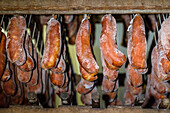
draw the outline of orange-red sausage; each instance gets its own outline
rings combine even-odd
[[[61,48],[61,43],[62,45],[61,38],[61,26],[59,22],[60,21],[58,21],[53,18],[51,18],[48,23],[47,32],[45,46],[44,52],[41,63],[41,67],[44,69],[50,69],[56,67],[56,65],[59,59]]]
[[[143,81],[142,79],[142,75],[137,73],[129,63],[127,70],[128,74],[126,77],[128,78],[128,79],[130,83],[133,87],[137,87],[142,85]]]
[[[124,100],[124,104],[125,106],[129,106],[134,105],[135,99],[136,99],[136,95],[134,96],[128,89],[126,92],[125,90]]]
[[[0,108],[8,108],[9,106],[9,101],[8,96],[5,95],[4,92],[0,92],[0,101],[1,99],[0,104]],[[0,80],[0,82],[1,82],[1,81]]]
[[[39,58],[37,51],[36,53],[36,49],[34,46],[33,49],[30,50],[34,51],[32,53],[33,59],[37,62],[33,62],[36,64],[34,64],[35,68],[31,71],[30,70],[31,74],[31,79],[27,84],[27,85],[32,86],[34,86],[38,84],[39,78],[38,80],[39,76],[42,76],[40,75],[39,75],[39,71],[42,71],[40,70],[42,69],[39,70],[38,66],[40,61],[40,56]]]
[[[162,38],[164,38],[160,36],[163,36],[161,34],[163,33],[161,29],[158,33],[158,43],[157,47],[158,53],[158,64],[160,69],[162,73],[169,74],[170,74],[170,62],[167,57],[166,55],[166,51],[164,50],[164,46],[162,44]]]
[[[40,64],[41,60],[40,62],[40,57],[38,54],[37,58],[36,63],[37,61],[37,75],[36,73],[37,79],[37,83],[33,85],[28,85],[27,88],[28,86],[28,91],[31,92],[35,92],[37,94],[41,94],[42,93],[42,89],[43,85],[42,84],[42,80],[41,67],[41,62]],[[31,81],[30,80],[30,82],[31,82]]]
[[[130,52],[130,56],[128,56],[130,60],[129,60],[131,65],[132,65],[133,68],[138,69],[146,69],[147,67],[146,59],[147,45],[145,35],[145,29],[144,22],[142,18],[138,13],[133,19],[130,30],[130,35],[129,33],[130,38],[128,42],[129,43],[130,41],[130,46],[131,46],[128,51]]]
[[[50,77],[50,81],[51,81],[53,85],[55,85],[59,87],[63,87],[63,86],[65,82],[65,76],[62,72],[62,74],[56,74],[52,72],[51,71]]]
[[[76,52],[77,58],[79,62],[79,63],[89,74],[94,75],[98,73],[99,69],[99,67],[93,55],[92,50],[90,44],[90,39],[91,29],[91,25],[88,19],[86,18],[85,17],[82,21],[76,37]]]
[[[86,94],[82,94],[81,96],[81,100],[83,104],[88,105],[92,105],[92,93],[94,93],[98,92],[96,87],[94,87],[94,89],[88,93]]]
[[[82,94],[86,94],[90,92],[93,88],[94,86],[94,82],[91,82],[84,80],[82,77],[79,83],[78,82],[76,89],[78,93]]]
[[[82,65],[79,65],[80,71],[82,78],[88,81],[92,81],[90,82],[97,80],[98,76],[97,78],[97,74],[96,76],[92,76],[84,70],[85,69],[80,66]]]
[[[170,87],[169,83],[161,81],[158,77],[154,72],[152,68],[151,78],[151,82],[150,80],[152,87],[153,85],[154,90],[158,91],[157,92],[162,94],[170,92]]]
[[[9,67],[10,63],[11,62],[7,61],[5,72],[4,72],[2,77],[1,80],[1,81],[5,82],[9,80],[11,78],[12,72],[10,68]]]
[[[117,49],[116,40],[115,41],[117,31],[116,26],[116,20],[110,15],[105,15],[102,19],[102,30],[100,38],[100,48],[104,58],[108,63],[116,67],[120,67],[126,62],[126,58],[124,54],[120,51]]]
[[[19,81],[17,77],[17,70],[16,72],[17,67],[15,65],[15,71],[14,69],[15,73],[14,71],[16,86],[17,84],[17,91],[15,95],[13,96],[11,96],[11,104],[14,105],[18,104],[22,104],[22,103],[24,100],[24,96],[22,83],[20,82]]]
[[[152,52],[151,59],[153,70],[153,71],[158,77],[161,81],[170,80],[170,75],[168,74],[162,73],[162,72],[158,64],[157,63],[159,62],[156,62],[160,59],[158,59],[159,57],[158,52],[158,48],[157,50],[158,46],[155,46]]]
[[[118,80],[116,81],[112,81],[108,79],[104,76],[103,78],[102,85],[102,90],[105,92],[112,92],[117,90],[119,86]]]
[[[167,57],[170,62],[170,28],[169,30],[170,22],[170,17],[169,17],[165,20],[164,21],[161,26],[161,32],[162,30],[161,35],[161,41],[164,49]]]
[[[149,15],[148,16],[148,17],[151,23],[152,29],[152,31],[156,31],[156,20],[155,15],[151,14]]]
[[[27,56],[26,61],[23,65],[19,66],[18,65],[19,69],[21,69],[23,71],[28,71],[26,72],[33,70],[35,61],[34,60],[30,54],[29,49],[30,48],[31,48],[29,43],[33,43],[32,42],[29,35],[27,34],[25,43],[25,47]]]
[[[7,57],[6,56],[6,38],[5,34],[1,32],[1,28],[0,31],[0,80],[5,70]]]
[[[60,59],[59,63],[56,68],[52,68],[51,70],[53,73],[60,74],[64,73],[66,69],[66,63],[63,57],[63,54]]]
[[[75,44],[76,38],[76,33],[77,35],[79,25],[78,16],[75,16],[73,21],[68,24],[67,25],[68,30],[69,44]]]
[[[39,77],[36,77],[36,80],[34,76],[37,76],[37,66],[34,65],[36,64],[34,59],[36,59],[36,51],[34,47],[34,55],[32,55],[32,50],[33,50],[32,46],[32,42],[29,36],[27,36],[26,38],[25,47],[26,45],[27,56],[27,60],[25,64],[21,66],[18,66],[17,69],[17,76],[19,81],[23,83],[32,84],[32,85],[37,83],[37,78]],[[36,82],[33,82],[34,81]]]
[[[7,40],[6,47],[8,59],[13,63],[17,61],[22,57],[24,56],[21,56],[22,51],[24,51],[23,48],[23,43],[25,34],[26,26],[26,22],[24,17],[22,16],[18,16],[16,17],[12,17],[10,21],[7,35]]]
[[[103,75],[108,79],[112,81],[115,81],[118,77],[118,72],[120,72],[116,69],[117,70],[112,69],[114,70],[109,69],[105,60],[104,61],[102,54],[101,56],[102,63],[103,71]]]
[[[10,63],[9,69],[10,68],[12,71],[11,75],[12,74],[10,79],[9,80],[5,82],[1,82],[1,85],[4,93],[9,96],[15,95],[17,91],[17,87],[15,79],[14,70],[14,64]]]
[[[17,66],[17,76],[19,81],[23,83],[26,83],[30,81],[32,76],[32,71],[28,72],[27,72],[20,70]]]

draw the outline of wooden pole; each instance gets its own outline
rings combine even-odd
[[[0,3],[0,14],[104,14],[108,13],[115,14],[129,14],[136,13],[149,14],[156,13],[154,14],[163,13],[170,13],[170,0],[1,0]]]

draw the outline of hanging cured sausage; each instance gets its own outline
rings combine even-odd
[[[93,55],[90,43],[91,26],[91,25],[88,19],[85,17],[82,21],[76,37],[76,52],[77,58],[79,62],[79,63],[89,74],[94,75],[98,73],[99,69],[99,67]]]
[[[1,78],[5,70],[7,57],[6,56],[6,37],[4,33],[3,32],[2,33],[0,28],[0,30],[0,65],[1,63],[0,68],[0,78]]]
[[[22,54],[24,50],[23,44],[25,35],[26,26],[26,22],[24,17],[22,16],[18,16],[16,17],[12,17],[10,21],[8,30],[7,39],[6,47],[8,59],[13,63],[17,61],[21,58],[23,58]],[[24,59],[22,63],[19,64],[23,64],[25,63]]]
[[[131,66],[135,69],[136,69],[137,72],[143,74],[147,72],[146,54],[147,50],[147,46],[145,34],[145,28],[143,18],[138,14],[136,15],[135,16],[131,22],[131,25],[129,27],[128,32],[129,30],[128,39],[128,45],[127,50],[129,62]]]
[[[105,15],[102,19],[102,30],[100,38],[100,46],[101,52],[103,56],[103,57],[107,62],[108,63],[113,66],[120,68],[123,64],[124,63],[126,62],[126,58],[124,54],[120,51],[118,49],[116,43],[116,33],[117,35],[116,20],[110,15]]]
[[[62,45],[61,38],[61,26],[59,22],[53,18],[51,18],[48,23],[46,38],[45,46],[41,63],[41,67],[44,69],[50,69],[56,67],[56,65],[59,60],[61,48],[61,43]]]

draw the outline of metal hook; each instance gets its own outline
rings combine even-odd
[[[10,65],[10,61],[8,60],[7,59],[7,63],[6,65],[7,69],[11,68],[9,67]]]
[[[163,20],[165,20],[165,18],[164,14],[162,14]]]
[[[157,44],[156,33],[157,31],[157,34],[159,30],[158,25],[156,20],[156,32],[154,30],[154,39],[157,46]]]
[[[36,25],[36,22],[34,22],[34,26],[32,36],[31,36],[33,40],[34,37]]]
[[[40,50],[40,54],[42,57],[43,53],[43,41],[41,41]]]
[[[87,14],[84,14],[84,18],[87,18]]]
[[[1,19],[0,27],[2,25],[4,17],[4,14]]]
[[[90,19],[91,15],[92,14],[87,14],[87,18]]]
[[[61,15],[60,17],[60,21],[62,24],[63,20],[63,17]]]
[[[84,14],[84,18],[90,19],[90,15],[88,14]]]
[[[38,34],[36,44],[36,48],[38,45],[40,35],[40,31],[38,31]]]
[[[24,16],[26,20],[27,17],[27,14]]]
[[[136,14],[132,14],[133,19],[134,18]]]
[[[156,46],[157,44],[156,33],[154,30],[154,39]]]
[[[166,20],[168,18],[168,14],[166,14]]]
[[[158,25],[156,21],[156,27],[157,33],[159,30]]]
[[[132,16],[133,15],[130,15],[131,21],[133,19]]]
[[[8,17],[8,24],[6,30],[7,31],[9,26],[10,20]]]
[[[162,23],[161,18],[159,13],[158,15],[160,26]]]
[[[52,14],[52,16],[54,19],[58,19],[59,16],[55,14]]]
[[[30,26],[30,22],[32,17],[32,15],[30,15],[28,23],[28,28]]]

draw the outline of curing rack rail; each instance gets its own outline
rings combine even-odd
[[[0,0],[0,14],[104,14],[108,13],[115,14],[129,14],[140,13],[144,14],[159,13],[170,13],[170,0]]]
[[[109,14],[107,13],[116,14],[132,14],[136,13],[145,14],[153,14],[166,13],[170,13],[170,0],[0,0],[0,15],[17,14]],[[138,108],[122,107],[124,106],[111,108],[103,109],[92,109],[87,107],[71,106],[63,106],[56,109],[45,109],[19,106],[15,106],[5,109],[0,109],[0,113],[2,112],[3,113],[7,112],[12,113],[27,113],[31,112],[44,113],[48,112],[55,113],[77,113],[81,111],[81,112],[86,113],[84,112],[100,113],[104,112],[109,113],[136,113],[134,112],[143,113],[166,113],[170,112],[169,110],[164,110],[142,109]]]

